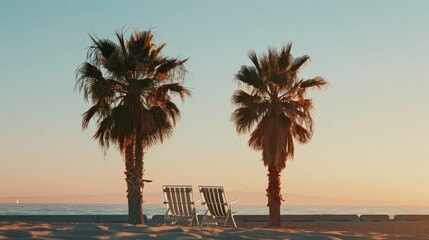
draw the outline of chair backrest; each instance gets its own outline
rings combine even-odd
[[[170,210],[171,215],[175,216],[184,217],[192,216],[194,207],[192,186],[188,185],[164,185],[163,187],[164,199],[168,209]]]
[[[212,216],[219,217],[223,217],[227,216],[227,213],[229,209],[229,207],[226,195],[222,186],[199,186],[199,190],[201,195],[202,200],[202,204],[204,204],[206,208],[206,210],[208,210]]]

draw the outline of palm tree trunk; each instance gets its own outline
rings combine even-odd
[[[283,199],[281,193],[281,189],[280,185],[281,183],[280,178],[280,174],[281,170],[279,170],[274,166],[269,166],[268,169],[269,172],[268,176],[267,174],[269,182],[267,190],[266,188],[267,193],[269,210],[269,219],[268,226],[273,227],[278,227],[282,225],[281,220],[280,210],[281,202]]]
[[[136,197],[136,204],[138,204],[137,213],[139,217],[138,222],[140,224],[144,224],[143,213],[142,205],[143,203],[143,193],[144,183],[143,179],[144,169],[144,164],[143,160],[144,156],[144,148],[143,139],[141,134],[136,134],[135,149],[135,172],[136,180],[138,183],[138,188],[136,192],[137,196]]]
[[[138,175],[136,173],[135,156],[135,149],[134,144],[130,144],[130,145],[126,147],[125,154],[125,159],[126,171],[125,171],[127,186],[128,210],[128,217],[129,223],[134,224],[139,224],[143,223],[143,219],[141,211],[141,205],[139,199],[139,195],[141,195],[140,186],[138,179]]]

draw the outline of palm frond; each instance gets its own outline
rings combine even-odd
[[[170,101],[166,101],[164,105],[165,111],[167,112],[168,118],[171,123],[170,125],[173,126],[175,126],[177,121],[181,116],[181,113],[179,109],[176,104]]]
[[[279,56],[279,55],[276,49],[271,47],[268,49],[268,53],[267,56],[266,54],[264,59],[266,60],[268,65],[269,65],[270,69],[270,71],[274,72],[279,70],[278,62]]]
[[[160,107],[159,106],[155,106],[150,109],[150,111],[155,120],[156,126],[153,130],[153,131],[148,134],[147,134],[153,142],[151,143],[155,143],[156,140],[158,140],[162,143],[164,139],[170,137],[172,132],[172,127],[173,127],[169,120],[168,114]]]
[[[232,101],[237,101],[237,105],[242,105],[239,107],[232,113],[231,119],[236,125],[236,129],[238,133],[241,133],[250,131],[256,123],[260,121],[262,117],[266,114],[269,109],[269,103],[266,101],[262,101],[256,97],[253,100],[251,97],[244,95],[240,96],[234,95],[236,99]]]
[[[82,115],[82,129],[86,129],[87,128],[89,123],[94,116],[98,113],[100,113],[100,108],[99,104],[95,104],[87,111],[83,114]]]
[[[255,51],[249,51],[248,56],[250,60],[251,60],[255,67],[258,73],[259,72],[261,71],[258,58]]]
[[[162,50],[166,45],[166,43],[161,44],[160,46],[158,46],[155,48],[150,52],[150,57],[148,57],[152,60],[153,60],[157,59],[159,55]]]
[[[164,93],[165,94],[171,93],[171,94],[180,96],[180,97],[183,102],[185,98],[191,96],[191,91],[183,86],[179,83],[171,83],[169,84],[164,84],[158,87],[158,89],[159,91]]]
[[[136,65],[129,61],[127,57],[123,55],[122,51],[115,51],[110,55],[109,59],[103,60],[101,64],[109,73],[110,77],[114,78],[119,81],[124,81],[127,76],[128,71],[130,71],[134,70]]]
[[[292,134],[294,137],[296,139],[302,144],[309,142],[312,136],[312,131],[298,124],[294,124],[292,128]]]
[[[142,63],[146,63],[150,54],[150,52],[154,46],[152,40],[153,40],[153,36],[151,32],[149,31],[145,31],[141,32],[137,30],[132,33],[127,43],[129,53],[135,57],[138,62]]]
[[[293,58],[290,53],[292,47],[292,43],[288,43],[288,44],[283,46],[279,54],[279,60],[278,58],[279,65],[282,70],[289,70],[292,65],[293,61]]]
[[[110,116],[108,116],[98,123],[96,131],[93,137],[94,139],[98,140],[99,145],[104,149],[108,149],[110,145],[111,137],[111,129],[113,125],[113,118]]]
[[[114,42],[108,39],[100,39],[95,36],[93,36],[89,35],[92,41],[93,41],[93,45],[89,48],[88,54],[88,58],[98,65],[103,59],[109,59],[111,55],[115,52],[118,47]]]
[[[101,72],[98,68],[91,64],[87,62],[85,62],[79,66],[76,72],[76,79],[75,90],[78,89],[79,91],[84,93],[84,100],[87,102],[91,94],[92,87],[95,83],[95,82],[104,80],[104,79]]]
[[[187,70],[183,67],[184,63],[189,59],[181,60],[180,60],[176,58],[172,58],[168,59],[164,59],[164,61],[156,67],[154,77],[153,77],[155,80],[162,81],[173,77],[177,75],[179,76],[183,76],[183,73]]]
[[[241,133],[251,131],[252,127],[256,124],[261,117],[261,114],[253,108],[249,108],[244,107],[240,108],[237,108],[233,113],[231,117],[231,119],[236,125],[236,129],[238,133]]]
[[[120,105],[112,109],[112,113],[105,119],[110,118],[111,123],[111,127],[110,129],[106,129],[103,131],[109,131],[111,135],[111,139],[108,139],[114,142],[121,140],[123,140],[133,135],[134,133],[134,124],[133,124],[135,120],[133,117],[133,112],[130,112],[130,109],[123,105]]]
[[[263,81],[259,76],[256,67],[242,66],[238,73],[235,76],[235,80],[239,81],[239,83],[243,83],[254,88],[258,89],[262,87],[263,85]]]
[[[290,71],[294,72],[294,73],[298,74],[301,67],[308,61],[309,61],[310,57],[308,55],[304,55],[304,56],[296,58],[295,59],[290,69]]]
[[[115,31],[115,34],[119,42],[119,46],[120,46],[123,53],[126,54],[127,52],[126,42],[125,40],[123,31]]]
[[[328,82],[323,78],[319,76],[316,77],[312,79],[303,80],[300,85],[301,88],[308,88],[315,87],[319,89],[320,89],[327,86],[328,84]]]
[[[146,89],[155,87],[156,83],[153,79],[147,78],[142,79],[131,78],[128,82],[128,88],[137,90],[142,91]]]
[[[248,93],[242,90],[236,90],[233,95],[231,100],[233,104],[239,107],[249,107],[253,105],[255,105],[263,101],[263,98],[261,96],[257,95],[248,94]]]
[[[263,150],[263,149],[265,145],[266,137],[263,133],[267,128],[265,123],[264,118],[256,125],[255,131],[251,132],[250,137],[248,141],[248,145],[255,150]]]

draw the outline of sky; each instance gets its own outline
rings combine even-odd
[[[154,181],[145,185],[145,193],[159,193],[163,184],[209,185],[223,185],[227,191],[256,193],[263,198],[268,182],[260,153],[247,147],[248,134],[238,135],[230,118],[233,108],[230,99],[237,85],[233,78],[242,65],[252,65],[246,54],[251,50],[261,55],[270,47],[280,48],[289,42],[293,43],[292,52],[294,56],[310,55],[311,61],[303,68],[302,77],[324,76],[329,82],[330,88],[309,93],[315,104],[314,114],[315,124],[313,139],[306,145],[297,145],[294,158],[282,173],[282,193],[287,196],[307,196],[342,204],[397,205],[429,206],[429,94],[429,59],[429,1],[420,0],[338,1],[225,0],[209,1],[187,0],[134,1],[82,0],[0,0],[0,110],[0,200],[31,197],[81,196],[82,203],[88,201],[88,196],[115,194],[124,195],[119,202],[125,203],[124,161],[115,147],[104,154],[92,137],[95,127],[93,122],[87,131],[81,130],[81,114],[91,106],[84,102],[82,94],[74,90],[76,69],[86,58],[91,41],[88,34],[114,39],[114,30],[123,30],[127,36],[135,29],[152,30],[157,43],[167,43],[163,54],[174,57],[189,58],[186,66],[189,73],[183,84],[192,90],[192,97],[179,104],[182,115],[172,138],[147,150],[145,157],[145,178]],[[315,200],[310,204],[322,203]]]

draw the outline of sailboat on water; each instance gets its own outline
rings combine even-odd
[[[16,199],[16,204],[19,205],[19,198]]]

